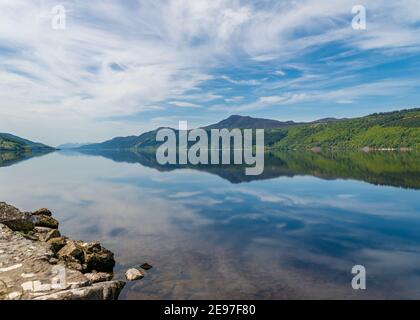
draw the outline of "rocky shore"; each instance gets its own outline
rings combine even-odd
[[[99,300],[108,300],[117,299],[126,282],[122,281],[112,281],[115,262],[113,253],[97,243],[89,243],[70,239],[61,235],[58,229],[59,223],[52,215],[48,209],[41,209],[34,212],[23,212],[16,208],[0,201],[0,300],[86,300],[90,299]]]

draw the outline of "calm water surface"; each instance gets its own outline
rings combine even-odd
[[[244,176],[243,168],[224,167],[216,168],[165,168],[156,166],[151,155],[123,153],[95,154],[61,153],[57,152],[19,162],[7,156],[0,160],[0,199],[25,210],[47,207],[54,211],[63,233],[69,237],[89,241],[97,240],[114,252],[117,262],[115,278],[122,278],[126,269],[147,262],[154,266],[141,281],[129,283],[121,295],[122,299],[219,299],[347,298],[353,299],[374,298],[420,298],[420,166],[418,154],[382,154],[320,155],[308,153],[274,154],[267,156],[265,175],[254,179]],[[367,290],[362,292],[351,289],[351,268],[357,263],[367,268]]]

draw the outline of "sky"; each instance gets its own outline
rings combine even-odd
[[[420,1],[354,0],[304,0],[300,1],[264,0],[141,0],[108,1],[0,0],[0,132],[6,132],[55,146],[68,142],[98,142],[117,136],[137,135],[160,126],[177,126],[178,121],[188,121],[190,128],[217,122],[233,114],[247,115],[282,120],[308,121],[328,117],[352,117],[420,106]],[[366,29],[354,29],[351,24],[356,14],[351,10],[356,4],[366,7]],[[57,8],[65,10],[65,20],[58,21]]]

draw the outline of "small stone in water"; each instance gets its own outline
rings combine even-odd
[[[146,270],[146,271],[151,269],[153,267],[151,265],[146,262],[147,263],[142,264],[140,267],[145,270]]]
[[[144,277],[144,273],[138,269],[132,268],[128,270],[127,270],[125,274],[127,280],[132,281],[142,279]]]

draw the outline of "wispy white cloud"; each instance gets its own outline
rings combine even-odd
[[[193,108],[200,108],[200,106],[196,104],[188,102],[182,101],[171,101],[170,104],[178,107]]]
[[[355,102],[354,100],[344,99],[339,100],[335,101],[340,104],[351,104]]]
[[[261,82],[257,80],[253,79],[249,80],[236,80],[231,78],[227,76],[222,76],[221,78],[231,83],[238,85],[256,86],[258,86]]]
[[[275,75],[280,76],[284,76],[287,74],[282,70],[276,70],[274,73]]]

